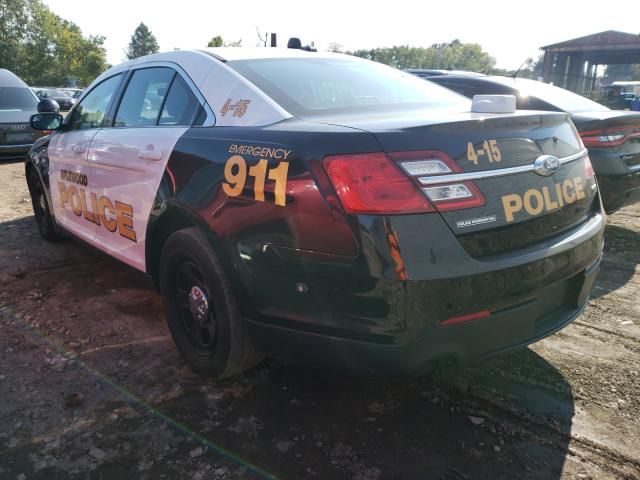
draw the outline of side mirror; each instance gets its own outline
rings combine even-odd
[[[35,130],[46,131],[51,131],[59,129],[62,124],[63,118],[61,114],[57,113],[49,112],[51,113],[40,113],[32,115],[30,119],[30,124],[31,128]]]
[[[44,98],[37,104],[37,109],[38,113],[60,113],[60,108],[58,102],[53,99],[49,98]]]

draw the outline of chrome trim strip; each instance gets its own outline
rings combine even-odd
[[[418,179],[421,185],[426,186],[447,183],[469,181],[488,178],[492,178],[534,171],[534,163],[527,165],[486,171],[461,173],[449,175],[447,174],[437,176],[419,177]],[[560,167],[583,157],[587,154],[587,148],[575,154],[559,159]]]
[[[4,145],[0,145],[0,150],[4,150],[21,149],[30,149],[32,145],[33,144],[2,144]]]

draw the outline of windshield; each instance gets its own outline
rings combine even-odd
[[[33,94],[29,89],[21,87],[0,87],[0,110],[7,111],[7,110],[26,111],[35,111],[37,106],[37,101]]]
[[[231,61],[226,64],[234,69],[267,94],[291,114],[301,116],[323,113],[342,113],[353,112],[364,109],[375,110],[394,108],[447,109],[453,111],[468,111],[470,107],[468,99],[439,86],[425,82],[417,77],[380,64],[358,60],[325,58],[293,59],[281,59],[242,60]]]
[[[590,111],[605,111],[610,109],[596,102],[565,89],[533,80],[525,79],[515,79],[515,86],[519,91],[520,95],[536,97],[545,102],[557,107],[562,110],[570,113],[574,113]],[[506,85],[513,86],[513,79],[502,77],[495,77],[494,79]]]

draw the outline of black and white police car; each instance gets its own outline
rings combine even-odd
[[[113,67],[93,82],[79,103],[64,120],[57,112],[33,115],[32,127],[54,132],[34,145],[25,168],[38,227],[47,241],[68,233],[153,277],[163,297],[170,331],[182,355],[196,371],[220,378],[241,372],[267,354],[309,364],[380,374],[419,373],[436,358],[449,357],[464,361],[535,342],[565,326],[583,311],[601,258],[605,218],[587,152],[566,113],[515,112],[513,97],[483,97],[470,101],[448,90],[392,68],[349,56],[292,49],[217,48],[154,54]]]

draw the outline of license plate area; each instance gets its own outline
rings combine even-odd
[[[32,138],[31,133],[5,133],[5,139],[6,143],[27,143],[31,142]]]

